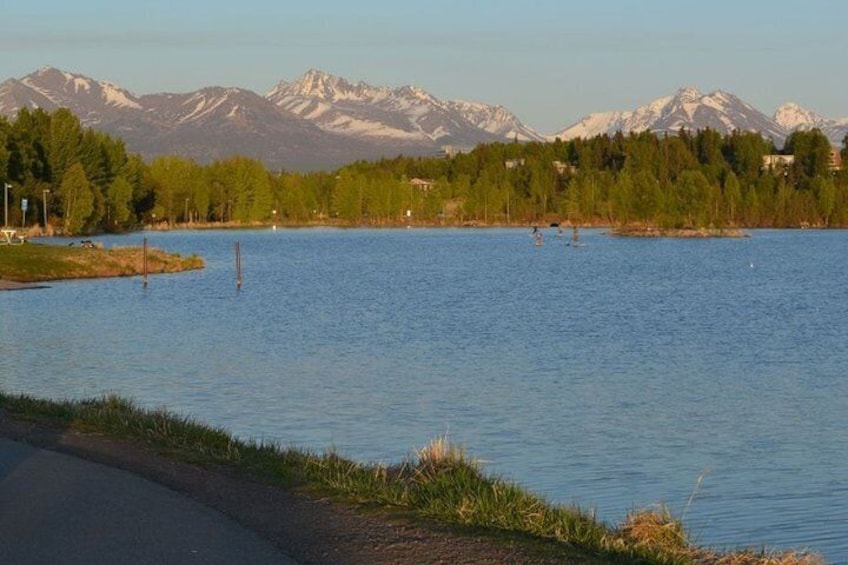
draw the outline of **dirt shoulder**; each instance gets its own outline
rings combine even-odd
[[[271,542],[299,562],[304,564],[505,563],[592,563],[597,561],[572,554],[565,556],[553,546],[492,537],[471,532],[459,534],[439,524],[424,524],[382,511],[344,504],[325,499],[315,499],[239,476],[228,470],[203,468],[168,458],[143,445],[17,420],[0,410],[0,436],[57,451],[135,473],[180,492],[233,518]]]

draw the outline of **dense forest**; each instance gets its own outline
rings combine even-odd
[[[49,224],[57,233],[72,234],[130,230],[143,225],[276,223],[282,225],[336,224],[341,225],[519,225],[554,222],[588,225],[683,227],[848,227],[848,171],[834,169],[831,142],[818,130],[794,132],[779,149],[756,133],[736,132],[725,136],[709,129],[666,136],[645,132],[541,143],[501,143],[482,145],[451,157],[399,157],[373,162],[357,162],[334,171],[307,173],[267,170],[260,161],[241,156],[202,165],[176,156],[159,157],[148,163],[127,151],[122,141],[83,126],[71,112],[62,108],[52,113],[23,109],[11,120],[0,118],[0,176],[7,185],[9,224],[15,226]],[[848,163],[848,135],[841,146],[842,161]],[[765,162],[765,155],[793,156]]]

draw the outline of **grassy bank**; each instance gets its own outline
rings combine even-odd
[[[24,245],[12,245],[0,246],[0,278],[22,282],[36,282],[65,279],[112,277],[142,275],[144,267],[144,255],[142,247],[116,247],[108,250],[96,247],[63,246],[28,243]],[[149,274],[176,272],[193,269],[201,269],[204,265],[203,260],[195,255],[185,257],[154,248],[148,248],[147,261]]]
[[[92,400],[56,402],[0,393],[0,410],[16,418],[143,443],[167,456],[205,466],[225,467],[256,480],[412,516],[499,535],[519,536],[529,544],[544,542],[565,562],[596,563],[814,564],[823,562],[816,556],[796,553],[771,554],[761,551],[718,553],[693,546],[681,523],[665,511],[632,512],[621,525],[610,525],[597,521],[589,513],[572,506],[553,505],[507,480],[485,475],[479,464],[443,437],[433,441],[400,464],[391,466],[356,463],[331,452],[321,454],[236,439],[223,429],[210,427],[162,410],[142,410],[120,397],[110,396]]]

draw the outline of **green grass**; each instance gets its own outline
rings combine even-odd
[[[29,243],[22,245],[0,245],[0,277],[11,280],[23,282],[33,282],[65,279],[125,276],[139,275],[143,273],[143,249],[139,247],[125,247],[108,249],[88,248]],[[148,248],[148,273],[174,272],[190,269],[203,269],[203,260],[196,256],[184,258],[177,254],[170,254],[155,248]]]
[[[319,454],[233,438],[230,433],[163,410],[141,410],[130,401],[114,396],[78,401],[49,401],[0,393],[0,408],[18,419],[39,421],[72,429],[135,441],[154,447],[165,455],[207,466],[225,466],[258,480],[371,506],[456,526],[460,529],[523,540],[528,544],[545,543],[546,550],[566,559],[573,557],[587,563],[647,563],[668,564],[701,563],[736,565],[779,565],[823,563],[818,556],[791,552],[772,554],[762,551],[713,552],[692,546],[682,524],[665,510],[632,512],[620,527],[598,521],[589,513],[574,506],[554,505],[511,482],[484,474],[480,464],[442,436],[397,465],[364,464],[346,459],[331,451]]]

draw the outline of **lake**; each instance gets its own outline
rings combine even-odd
[[[636,239],[608,237],[601,229],[581,232],[581,247],[570,247],[550,229],[538,248],[525,229],[270,230],[161,232],[96,238],[106,245],[139,245],[145,235],[152,246],[205,257],[204,271],[150,277],[146,290],[139,278],[58,282],[46,290],[0,293],[0,389],[53,398],[81,398],[116,392],[146,407],[163,407],[233,431],[236,435],[321,451],[330,447],[356,460],[397,462],[443,433],[484,462],[487,471],[513,480],[553,502],[578,504],[610,522],[620,522],[628,511],[663,503],[682,518],[698,543],[718,547],[812,548],[834,563],[848,563],[848,299],[848,231],[755,231],[746,239]],[[233,243],[240,242],[245,283],[237,291]]]

